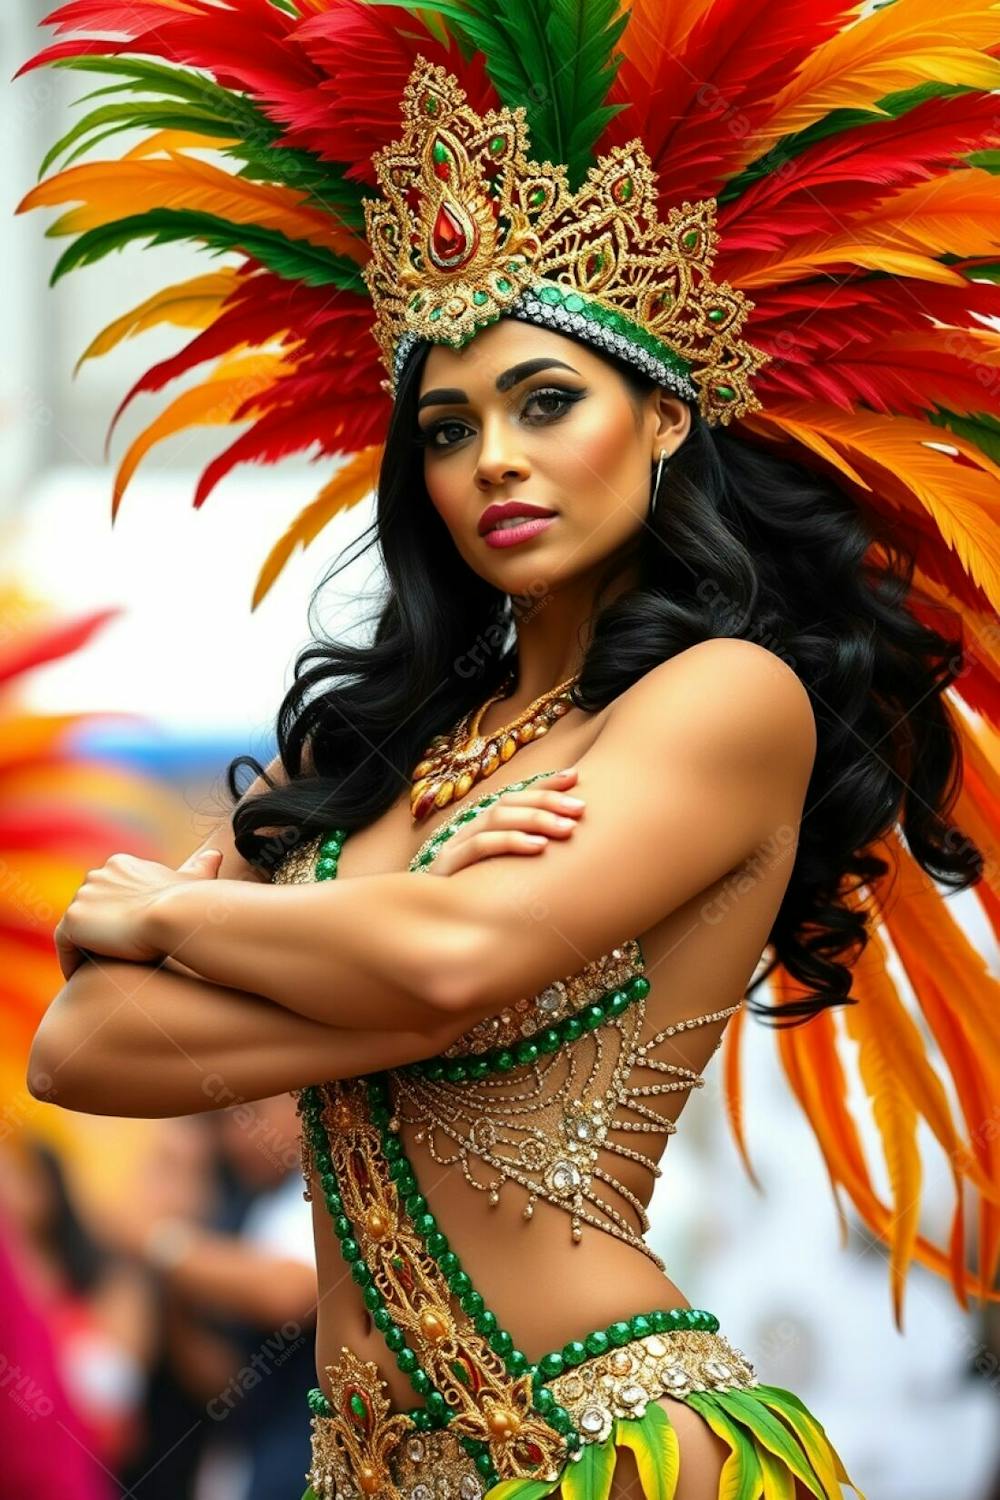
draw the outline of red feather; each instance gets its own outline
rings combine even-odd
[[[664,49],[652,84],[637,75],[630,61],[624,61],[607,99],[610,104],[630,104],[610,121],[596,148],[600,154],[640,134],[657,175],[661,211],[685,198],[697,200],[716,194],[725,184],[758,120],[768,118],[771,98],[804,58],[840,28],[857,7],[842,0],[792,0],[778,7],[762,0],[713,0],[680,46]]]
[[[996,103],[993,96],[972,94],[929,99],[895,120],[878,120],[825,139],[794,158],[793,171],[772,173],[759,179],[737,199],[721,206],[717,216],[719,233],[728,253],[749,249],[773,250],[783,248],[801,236],[840,229],[854,212],[869,207],[872,185],[884,192],[936,176],[941,168],[957,162],[966,153],[1000,145]]]

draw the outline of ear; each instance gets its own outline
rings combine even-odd
[[[687,403],[664,387],[658,387],[652,401],[653,423],[651,434],[651,458],[654,462],[659,452],[673,453],[687,437],[691,426],[691,411]]]

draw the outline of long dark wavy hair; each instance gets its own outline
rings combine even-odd
[[[964,669],[960,620],[940,608],[941,634],[911,614],[913,550],[903,526],[875,528],[831,477],[704,422],[692,402],[690,432],[664,470],[655,514],[626,553],[609,558],[573,703],[588,712],[599,711],[654,666],[706,638],[735,637],[752,640],[785,660],[805,684],[816,717],[818,743],[791,878],[769,936],[767,957],[747,996],[781,963],[810,993],[780,1006],[782,1023],[795,1024],[829,1005],[849,1003],[850,971],[868,941],[868,915],[847,905],[847,895],[888,875],[889,865],[870,847],[898,821],[911,854],[929,875],[957,890],[981,878],[984,856],[949,819],[961,782],[961,746],[942,692]],[[238,800],[237,771],[248,766],[270,787],[233,809],[234,843],[242,856],[267,875],[296,843],[336,827],[352,831],[372,822],[398,799],[427,743],[498,689],[516,664],[516,615],[536,601],[512,599],[478,576],[461,557],[425,489],[416,417],[420,375],[430,345],[416,347],[398,385],[378,483],[375,519],[359,540],[361,550],[327,573],[312,597],[310,615],[329,579],[377,543],[387,578],[370,645],[323,639],[318,628],[295,660],[294,679],[277,712],[277,743],[288,784],[277,784],[252,755],[237,756],[226,769],[229,796]],[[595,349],[619,373],[638,411],[655,384],[631,365]],[[609,585],[627,564],[638,564],[636,585],[601,607]],[[747,1001],[757,1015],[777,1025],[777,1008]]]

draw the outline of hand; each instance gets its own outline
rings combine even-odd
[[[96,955],[143,963],[157,960],[164,955],[149,944],[143,933],[143,919],[156,898],[169,886],[217,877],[223,853],[217,850],[201,850],[190,856],[176,869],[124,853],[114,854],[102,867],[90,871],[54,930],[54,940],[62,973],[67,980],[87,956]]]
[[[457,829],[441,848],[427,869],[427,873],[447,876],[484,859],[505,854],[540,854],[550,838],[569,838],[575,829],[574,821],[584,809],[582,804],[575,806],[564,801],[564,790],[575,784],[578,773],[574,767],[541,779],[522,791],[508,793]]]

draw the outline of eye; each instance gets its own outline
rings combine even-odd
[[[584,396],[585,392],[577,389],[548,387],[533,391],[526,397],[522,409],[522,414],[538,402],[555,404],[556,410],[549,409],[538,419],[529,420],[529,425],[542,425],[559,419],[569,407]],[[419,429],[414,439],[415,446],[442,451],[453,446],[462,439],[438,441],[439,435],[451,430],[467,428],[467,424],[456,418],[447,418]]]

